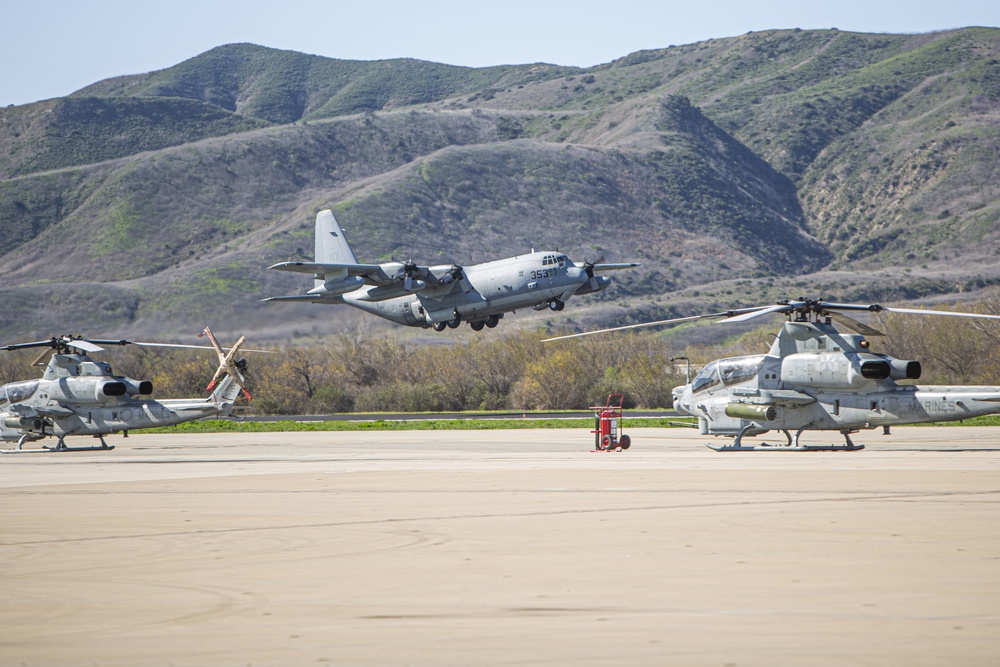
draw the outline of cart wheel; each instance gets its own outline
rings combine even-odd
[[[601,441],[601,444],[599,448],[601,450],[608,450],[612,448],[612,439],[610,435],[604,435]]]
[[[619,445],[623,450],[627,450],[630,446],[631,442],[630,441],[630,436],[623,434],[619,440]]]

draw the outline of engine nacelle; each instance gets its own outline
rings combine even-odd
[[[71,377],[60,381],[57,389],[55,385],[50,385],[50,398],[61,400],[72,403],[84,403],[97,404],[117,402],[118,398],[127,394],[126,384],[116,379],[109,379],[101,377]]]
[[[351,292],[363,286],[365,282],[363,278],[356,276],[347,276],[341,279],[325,281],[322,285],[315,287],[307,292],[307,294],[321,296],[335,296]]]
[[[151,381],[141,381],[126,377],[119,379],[126,388],[126,392],[131,396],[152,394],[153,390],[153,386]]]
[[[408,288],[403,283],[376,287],[368,290],[367,294],[363,295],[357,297],[359,301],[372,302],[376,302],[407,295],[426,289],[427,283],[421,280],[412,280]]]
[[[591,280],[589,280],[579,287],[574,293],[576,295],[584,295],[605,290],[611,285],[612,279],[605,276],[596,276]]]
[[[896,359],[883,354],[883,358],[890,366],[890,376],[893,380],[916,379],[920,379],[922,372],[922,364],[918,361]]]
[[[878,355],[866,353],[854,353],[850,354],[838,353],[797,353],[786,356],[782,361],[780,377],[783,382],[820,388],[843,389],[857,389],[872,381],[884,380],[891,377],[893,370],[890,362]]]

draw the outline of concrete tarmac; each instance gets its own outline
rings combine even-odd
[[[525,665],[1000,665],[1000,427],[898,427],[888,438],[876,430],[853,436],[868,449],[856,452],[713,453],[694,430],[627,429],[635,444],[625,453],[591,453],[592,437],[586,430],[334,432],[113,437],[111,452],[1,456],[0,468],[0,653],[2,665],[410,665],[414,666]],[[837,433],[806,437],[807,442],[841,442]]]

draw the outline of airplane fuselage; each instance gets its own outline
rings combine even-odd
[[[576,266],[564,255],[554,252],[532,252],[524,255],[463,267],[468,290],[451,283],[439,286],[431,285],[419,292],[377,301],[367,300],[368,294],[378,288],[369,286],[341,295],[344,303],[403,325],[425,327],[440,323],[455,321],[456,317],[465,322],[488,322],[506,312],[527,308],[559,308],[571,295],[601,291],[610,285],[611,279],[601,276],[593,278],[594,289],[588,284],[591,280],[584,269]],[[442,273],[452,267],[438,267]]]

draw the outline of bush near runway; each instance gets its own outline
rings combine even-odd
[[[174,427],[144,430],[143,433],[163,433],[278,432],[313,431],[370,431],[441,430],[510,430],[533,429],[594,429],[593,419],[448,419],[445,420],[419,419],[359,421],[340,420],[336,421],[300,421],[284,420],[264,422],[248,422],[236,420],[209,419],[185,423]],[[646,428],[684,428],[684,423],[694,424],[694,418],[631,418],[626,417],[623,430]],[[1000,426],[1000,416],[988,416],[971,419],[959,423],[966,426]],[[937,424],[919,424],[915,426],[956,426],[955,421]]]
[[[602,404],[612,390],[626,394],[625,408],[670,408],[672,389],[685,382],[683,362],[671,363],[671,357],[689,357],[693,372],[712,359],[767,352],[779,324],[775,319],[719,345],[680,345],[671,336],[671,330],[618,333],[545,343],[541,340],[554,332],[492,331],[455,344],[421,345],[356,327],[322,341],[276,347],[274,355],[248,354],[248,380],[255,397],[242,414],[289,415],[365,412],[443,412],[495,410],[571,410]],[[872,339],[873,351],[923,362],[922,384],[1000,385],[1000,325],[996,322],[881,314],[870,321],[887,335]],[[200,397],[215,368],[214,356],[188,351],[129,346],[101,352],[119,374],[153,381],[156,398]],[[0,383],[37,377],[38,369],[31,366],[34,355],[16,353],[0,355]],[[1000,314],[1000,289],[985,290],[979,302],[951,305],[952,310]],[[707,295],[720,300],[712,305],[717,312],[731,306],[722,295]],[[720,327],[703,322],[702,327]]]

